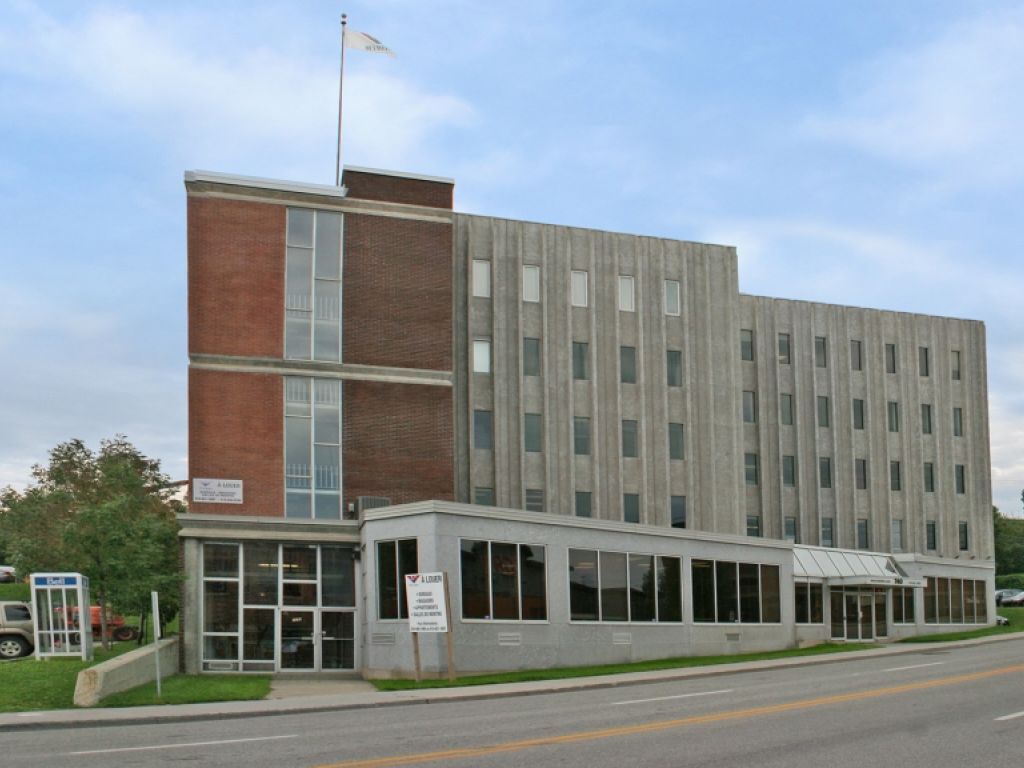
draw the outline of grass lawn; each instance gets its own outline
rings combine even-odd
[[[35,710],[72,708],[74,691],[78,674],[81,670],[136,648],[133,642],[114,643],[110,651],[105,651],[100,647],[94,648],[94,659],[91,663],[73,659],[52,658],[39,660],[32,656],[17,660],[0,662],[0,712],[14,712]]]
[[[16,601],[29,602],[31,590],[27,583],[12,583],[8,584],[0,584],[0,601]]]
[[[1024,631],[1024,608],[999,607],[996,613],[1008,619],[1010,623],[1004,626],[999,625],[977,629],[913,637],[904,639],[901,643],[924,643],[962,640]]]
[[[831,644],[827,643],[811,647],[770,652],[713,656],[684,657],[619,664],[528,670],[460,677],[453,682],[445,680],[425,680],[419,683],[409,679],[370,680],[379,690],[390,691],[429,688],[437,688],[560,679],[716,665],[729,663],[822,655],[831,653],[872,649],[880,647],[874,644],[858,643]]]
[[[179,704],[263,699],[269,692],[271,683],[270,675],[176,675],[162,680],[162,696],[157,699],[155,682],[113,695],[102,700],[99,705],[103,707],[126,707],[156,704]]]

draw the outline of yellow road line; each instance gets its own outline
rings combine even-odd
[[[691,725],[706,724],[808,709],[816,707],[858,701],[974,681],[1024,671],[1024,664],[985,671],[942,678],[933,680],[802,700],[778,704],[640,724],[514,741],[478,747],[470,747],[398,756],[346,761],[322,765],[317,768],[385,768],[431,762],[480,757],[544,746],[558,745],[654,732]]]

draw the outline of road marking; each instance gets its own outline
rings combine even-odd
[[[995,721],[1005,721],[1015,719],[1020,717],[1024,717],[1024,711],[1022,711],[995,718]]]
[[[612,702],[608,704],[612,706],[636,704],[688,698],[731,693],[735,691],[733,689],[725,689],[727,690],[707,691],[658,697],[644,699]]]
[[[625,726],[508,742],[478,747],[469,747],[407,755],[345,761],[322,765],[317,768],[386,768],[432,762],[475,758],[524,750],[535,747],[559,745],[656,732],[687,726],[721,722],[809,709],[821,706],[852,702],[980,680],[1012,673],[1024,673],[1024,664],[1002,668],[900,685],[738,710]]]
[[[925,663],[907,666],[885,669],[880,671],[887,672],[903,671],[922,668],[940,665],[942,665],[946,662],[932,662],[930,663]]]
[[[64,754],[69,755],[87,755],[168,749],[218,745],[284,739],[297,738],[299,734],[282,735],[246,738],[198,742],[175,744],[154,745],[150,746],[116,748],[97,750],[77,751]]]

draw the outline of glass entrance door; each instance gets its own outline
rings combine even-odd
[[[323,609],[321,613],[321,630],[320,634],[321,652],[321,669],[326,670],[350,670],[355,668],[355,632],[354,611],[347,611]]]
[[[315,610],[281,609],[279,646],[280,650],[280,670],[316,670],[316,651]]]
[[[855,591],[846,591],[844,594],[844,600],[846,631],[846,640],[858,640],[861,638],[860,629],[860,615],[858,593]]]
[[[869,640],[874,638],[873,605],[873,597],[871,593],[860,593],[858,597],[859,607],[860,639],[865,640]]]

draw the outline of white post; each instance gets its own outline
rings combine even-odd
[[[162,697],[161,673],[160,664],[160,655],[159,642],[161,638],[159,611],[158,591],[151,591],[152,609],[152,619],[154,646],[155,653],[154,653],[156,669],[156,690],[158,699]]]
[[[341,51],[339,77],[338,112],[337,141],[336,164],[336,177],[335,186],[342,187],[342,115],[343,93],[343,78],[345,54],[345,35],[347,23],[347,15],[342,13],[341,20]]]

